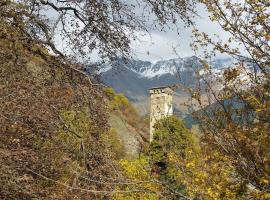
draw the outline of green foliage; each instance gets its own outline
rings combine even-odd
[[[150,145],[148,152],[150,156],[143,156],[134,160],[121,160],[120,163],[124,171],[125,176],[134,182],[141,180],[145,180],[148,184],[142,183],[140,188],[136,185],[125,187],[126,190],[138,189],[151,190],[147,193],[152,193],[151,197],[159,199],[202,199],[217,200],[221,199],[228,200],[240,200],[245,198],[244,194],[246,190],[245,183],[234,179],[231,177],[234,173],[232,165],[227,157],[211,149],[199,146],[191,132],[185,127],[182,121],[173,116],[158,121],[155,126],[154,140]],[[137,199],[143,197],[131,195],[118,195],[123,198]]]
[[[149,122],[141,117],[137,112],[136,110],[126,97],[122,93],[118,94],[115,92],[113,88],[108,87],[104,89],[104,91],[109,101],[109,107],[111,111],[118,112],[117,115],[123,116],[123,120],[124,120],[130,125],[136,129],[139,132],[148,134],[149,130]]]
[[[104,90],[105,93],[109,100],[112,100],[116,94],[114,89],[110,87],[106,87]]]
[[[182,194],[186,195],[185,187],[182,181],[177,178],[176,174],[179,169],[175,169],[175,163],[171,161],[172,155],[177,157],[182,160],[186,159],[188,151],[193,148],[194,144],[194,140],[190,131],[185,127],[184,123],[174,116],[164,118],[159,121],[155,124],[154,138],[150,146],[149,153],[151,160],[153,171],[157,176],[158,179],[164,182],[169,185],[169,187],[178,192]]]
[[[123,184],[123,186],[119,186],[119,188],[128,192],[129,190],[130,192],[131,193],[120,193],[113,196],[113,199],[122,200],[135,200],[139,199],[144,200],[155,200],[159,199],[159,195],[158,194],[161,189],[160,185],[159,184],[152,181],[152,179],[150,171],[149,158],[146,156],[140,156],[139,158],[133,159],[123,159],[119,161],[119,163],[121,167],[126,180],[127,184]],[[136,192],[132,192],[130,191],[138,191]]]
[[[188,162],[190,167],[191,158],[194,158],[190,152],[197,152],[196,150],[192,151],[195,147],[192,135],[180,120],[173,116],[161,120],[156,123],[155,128],[154,139],[149,148],[148,155],[143,155],[136,159],[130,160],[121,160],[120,164],[126,177],[134,183],[125,187],[126,190],[130,190],[139,189],[143,191],[147,191],[147,193],[141,192],[134,194],[122,195],[117,195],[117,199],[160,199],[161,197],[164,199],[180,199],[184,197],[188,197],[188,192],[186,191],[185,178],[187,173],[184,170]],[[136,183],[141,180],[140,188]],[[187,156],[190,160],[188,161]]]
[[[109,87],[107,88],[105,88],[104,91],[109,100],[109,103],[110,109],[115,110],[119,110],[123,111],[125,109],[129,106],[130,106],[130,104],[128,100],[124,95],[124,94],[121,93],[117,94],[114,90],[113,88]]]
[[[60,112],[60,117],[62,118],[62,122],[59,127],[59,132],[54,139],[57,143],[61,143],[64,148],[68,149],[73,152],[73,156],[81,165],[81,167],[84,167],[85,161],[84,153],[85,144],[87,141],[91,141],[91,133],[93,132],[91,124],[92,124],[88,117],[86,112],[84,111],[66,110],[62,109]],[[87,111],[87,108],[83,109]]]
[[[168,117],[163,119],[159,121],[155,124],[154,139],[152,143],[150,145],[150,155],[152,158],[154,163],[155,162],[163,162],[167,163],[167,155],[172,152],[182,157],[185,157],[185,151],[194,143],[191,132],[185,127],[184,123],[174,116],[170,117]]]
[[[180,151],[186,149],[188,145],[189,145],[193,142],[192,133],[186,128],[184,123],[175,116],[171,116],[171,117],[164,118],[159,121],[155,124],[154,139],[153,144],[157,143],[169,150],[170,149],[176,146],[177,146],[181,147],[179,149]]]
[[[125,95],[121,93],[116,95],[115,95],[113,99],[112,106],[113,110],[114,109],[118,108],[122,110],[126,108],[129,104],[129,103],[128,99],[124,96]]]

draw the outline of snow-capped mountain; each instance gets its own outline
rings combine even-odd
[[[122,59],[118,59],[111,63],[103,65],[99,71],[102,80],[105,84],[114,88],[118,92],[124,93],[131,101],[135,102],[139,102],[145,99],[148,95],[148,90],[152,87],[177,84],[177,83],[181,83],[189,86],[195,83],[195,70],[200,69],[201,65],[198,58],[194,57],[187,58],[181,58],[159,61],[155,63],[152,63],[148,61],[144,61],[131,59],[130,60]]]
[[[148,92],[148,88],[154,87],[174,84],[179,83],[189,86],[194,85],[196,81],[196,77],[195,72],[203,70],[202,65],[198,58],[194,56],[190,57],[180,58],[159,61],[155,63],[152,63],[148,61],[129,59],[130,60],[120,58],[108,64],[102,65],[98,72],[101,76],[101,80],[106,84],[113,87],[118,92],[122,92],[126,94],[131,100],[136,101],[136,97],[143,95],[144,97]],[[220,72],[226,68],[231,66],[233,62],[232,59],[226,59],[217,59],[211,62],[211,64],[215,69],[215,71]]]
[[[201,65],[198,58],[194,56],[193,57],[181,58],[166,60],[159,61],[155,63],[152,63],[148,61],[135,60],[131,59],[130,60],[122,59],[118,59],[113,62],[109,64],[106,64],[102,66],[99,72],[102,74],[114,68],[115,69],[121,69],[125,68],[132,71],[137,74],[141,77],[149,78],[150,79],[159,77],[163,75],[168,74],[175,75],[179,73],[179,72],[188,71],[200,68]]]
[[[100,76],[101,81],[105,84],[114,88],[119,93],[124,93],[134,104],[145,108],[140,110],[145,114],[148,110],[148,104],[149,96],[148,92],[150,88],[154,87],[178,84],[184,85],[190,87],[194,86],[198,81],[196,73],[202,74],[206,72],[200,61],[197,57],[193,56],[192,57],[180,58],[159,61],[155,63],[140,60],[128,59],[117,59],[113,62],[102,65],[97,72]],[[225,69],[234,66],[235,61],[230,58],[225,58],[221,59],[216,59],[208,62],[212,68],[212,72],[216,73],[217,77],[221,77]],[[178,90],[175,98],[186,98],[186,94],[182,91]]]
[[[154,87],[170,85],[182,83],[180,84],[191,87],[198,81],[195,71],[203,71],[202,65],[197,57],[193,56],[192,57],[171,59],[169,60],[164,60],[154,63],[147,61],[138,60],[130,59],[129,60],[120,58],[110,63],[102,65],[98,72],[100,76],[101,81],[105,84],[112,87],[119,93],[124,93],[134,104],[138,104],[146,106],[149,95],[148,92],[150,88]],[[232,64],[232,60],[226,59],[220,59],[218,60],[214,60],[211,64],[215,67],[217,71],[221,71]],[[182,91],[178,91],[178,96],[182,97],[185,95]],[[149,108],[145,107],[145,111]]]

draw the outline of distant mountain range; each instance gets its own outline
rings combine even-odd
[[[180,83],[185,85],[190,86],[194,85],[196,81],[196,77],[195,72],[202,70],[201,64],[198,58],[194,56],[190,57],[173,59],[159,61],[155,63],[152,63],[148,61],[137,60],[129,59],[131,60],[122,59],[118,59],[113,62],[108,64],[104,64],[99,71],[100,76],[102,81],[107,85],[112,87],[118,92],[123,92],[132,102],[140,101],[142,97],[148,96],[148,90],[152,87],[164,86],[169,85]],[[221,70],[228,67],[232,64],[232,59],[216,59],[212,64],[216,70]]]
[[[191,87],[198,81],[196,77],[196,71],[199,72],[203,70],[199,58],[192,56],[193,57],[179,58],[159,61],[155,63],[148,61],[129,59],[124,59],[120,58],[110,63],[103,64],[96,73],[98,73],[102,82],[106,85],[113,87],[118,93],[124,93],[136,106],[140,111],[141,114],[147,114],[148,110],[149,89],[153,87],[174,85],[175,84],[180,84]],[[233,64],[233,60],[229,58],[224,59],[217,59],[212,61],[211,64],[214,68],[216,72],[220,72]],[[174,97],[178,100],[187,95],[180,91],[179,90]],[[179,106],[175,106],[175,110],[182,112],[179,108]]]

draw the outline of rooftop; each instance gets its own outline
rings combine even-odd
[[[172,89],[171,86],[161,86],[159,87],[153,87],[148,90],[152,90],[161,89],[167,89],[165,88]]]
[[[173,89],[169,86],[164,86],[160,87],[154,87],[150,89],[149,88],[149,93],[152,94],[158,94],[162,93],[171,94],[173,93]]]

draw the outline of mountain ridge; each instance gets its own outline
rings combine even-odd
[[[193,86],[198,82],[196,71],[202,71],[203,67],[199,59],[195,56],[190,56],[192,57],[178,58],[158,61],[154,63],[149,61],[144,61],[140,60],[119,58],[109,63],[103,64],[97,72],[102,82],[106,85],[114,88],[117,93],[123,93],[136,107],[142,115],[147,114],[149,109],[149,97],[148,90],[153,87],[174,85],[179,84],[189,87]],[[233,62],[231,59],[217,59],[212,62],[217,71],[221,71]],[[178,90],[178,94],[176,98],[179,102],[179,96],[186,99],[187,95],[184,91]],[[175,107],[180,110],[176,102]]]

